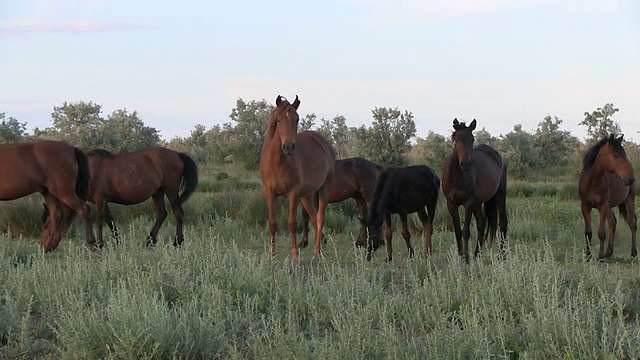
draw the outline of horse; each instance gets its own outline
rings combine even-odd
[[[475,257],[479,255],[485,239],[493,240],[496,236],[498,217],[501,237],[500,246],[501,256],[504,256],[507,227],[506,198],[507,194],[507,163],[503,156],[495,149],[485,144],[473,146],[474,139],[473,132],[477,124],[475,118],[468,126],[454,118],[452,139],[454,146],[453,152],[448,158],[444,167],[442,179],[442,187],[447,203],[447,207],[453,222],[459,256],[463,257],[468,264],[469,256],[468,244],[470,236],[470,226],[472,215],[475,217],[478,234],[478,239],[475,251]],[[464,222],[461,230],[458,209],[461,204],[464,208]]]
[[[431,239],[433,230],[433,224],[440,188],[440,179],[434,170],[425,165],[417,165],[405,167],[388,167],[381,172],[373,195],[373,201],[369,209],[369,217],[366,223],[369,234],[369,239],[367,251],[367,260],[371,260],[372,252],[381,246],[381,228],[384,221],[387,252],[386,261],[392,261],[392,243],[391,214],[399,214],[402,226],[401,232],[409,252],[409,257],[413,257],[414,253],[407,224],[407,214],[417,212],[423,226],[425,242],[425,256],[429,255],[432,251]]]
[[[94,238],[86,198],[89,181],[89,168],[86,155],[80,149],[62,142],[52,141],[36,141],[32,142],[9,144],[0,144],[0,200],[14,200],[38,192],[44,196],[46,216],[43,220],[43,230],[40,237],[40,242],[46,252],[54,251],[71,224],[76,214],[80,216],[84,222],[86,239],[88,244],[93,244]]]
[[[270,237],[268,255],[270,259],[275,255],[275,235],[277,228],[275,210],[277,197],[284,196],[288,198],[289,208],[288,228],[292,242],[291,253],[293,261],[298,261],[298,246],[296,242],[296,212],[299,201],[310,216],[315,232],[314,258],[320,254],[320,244],[332,179],[334,175],[335,163],[335,152],[329,141],[317,132],[309,131],[297,132],[299,117],[297,110],[300,104],[297,94],[293,104],[278,94],[276,101],[276,107],[269,116],[260,162],[260,173],[267,207]],[[318,208],[316,209],[315,200],[317,196]]]
[[[367,219],[367,208],[371,205],[378,177],[383,167],[368,160],[358,157],[345,159],[336,160],[334,176],[330,186],[328,203],[336,203],[351,198],[355,199],[361,219]],[[304,247],[308,244],[308,226],[309,216],[302,208],[302,240],[299,246]],[[358,237],[355,244],[359,247],[366,247],[367,239],[367,235],[366,224],[362,224]]]
[[[101,149],[96,149],[87,153],[91,175],[88,198],[97,207],[97,243],[99,247],[103,247],[103,224],[105,220],[115,238],[119,238],[117,228],[110,210],[108,203],[114,203],[124,205],[134,205],[152,197],[155,209],[156,221],[148,236],[147,246],[155,246],[158,232],[167,215],[164,200],[165,194],[169,201],[176,221],[176,233],[173,245],[178,246],[184,242],[183,227],[184,210],[182,206],[195,190],[198,183],[198,166],[188,155],[161,147],[154,147],[129,153],[117,154]]]
[[[617,221],[612,209],[618,207],[620,214],[624,217],[630,228],[632,242],[631,255],[634,260],[637,256],[636,240],[637,220],[634,201],[635,197],[634,180],[634,172],[631,164],[622,145],[623,135],[617,138],[612,133],[609,138],[604,138],[587,151],[583,159],[583,165],[578,183],[579,196],[581,201],[581,209],[585,224],[586,256],[588,261],[591,257],[591,240],[592,236],[591,219],[591,208],[598,208],[599,216],[598,237],[600,241],[599,260],[611,257],[613,253],[614,239]],[[604,241],[606,236],[605,221],[608,222],[609,233],[607,249],[604,253]]]

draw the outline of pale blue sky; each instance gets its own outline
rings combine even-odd
[[[90,101],[103,105],[103,117],[120,107],[138,111],[145,124],[159,129],[164,139],[188,135],[197,123],[209,127],[227,122],[237,99],[273,101],[278,94],[291,98],[298,94],[301,100],[300,114],[315,113],[318,119],[344,115],[350,126],[371,125],[371,110],[377,107],[396,107],[413,112],[419,136],[424,137],[429,130],[448,136],[453,117],[469,121],[473,118],[495,136],[509,132],[516,123],[531,133],[547,114],[564,119],[563,128],[584,139],[585,130],[577,124],[584,119],[584,114],[611,102],[621,110],[613,116],[629,139],[639,139],[640,126],[640,2],[633,0],[606,1],[498,0],[419,0],[233,1],[20,0],[0,0],[0,111],[28,123],[29,128],[50,126],[52,108],[65,102]]]

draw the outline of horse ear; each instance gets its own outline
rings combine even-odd
[[[297,110],[300,104],[300,101],[297,94],[296,97],[292,105],[294,108],[295,109]]]
[[[275,102],[276,102],[276,106],[280,106],[282,102],[282,96],[280,95],[278,95]]]
[[[477,123],[475,118],[471,123],[468,128],[472,131],[475,130]]]
[[[454,128],[459,125],[459,123],[457,119],[458,118],[454,118],[453,122]]]

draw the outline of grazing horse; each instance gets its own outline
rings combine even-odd
[[[329,197],[330,185],[334,174],[335,160],[335,152],[330,143],[319,133],[311,131],[297,132],[299,117],[297,110],[300,104],[298,97],[291,103],[279,95],[276,99],[276,107],[269,118],[260,160],[260,171],[266,203],[268,208],[270,240],[268,254],[270,259],[275,253],[275,235],[277,228],[275,212],[276,198],[280,196],[287,196],[289,204],[288,228],[291,235],[292,244],[291,253],[293,261],[298,261],[298,247],[296,241],[296,212],[299,201],[310,216],[315,232],[314,257],[320,254],[320,245],[325,218],[325,211]],[[318,200],[318,209],[316,210],[315,201],[316,196]]]
[[[498,216],[501,236],[500,249],[504,257],[504,247],[507,231],[506,199],[507,193],[507,163],[501,154],[490,146],[483,144],[473,147],[474,138],[472,131],[477,127],[475,118],[468,126],[454,118],[453,125],[455,131],[451,137],[455,148],[445,164],[442,179],[442,189],[447,201],[447,207],[452,218],[459,255],[469,262],[469,244],[471,216],[475,216],[478,235],[477,245],[475,251],[475,257],[479,255],[484,241],[488,236],[491,241],[496,236]],[[458,208],[461,204],[464,208],[464,223],[461,230]]]
[[[334,177],[331,183],[329,194],[329,203],[334,203],[343,201],[350,198],[355,199],[359,210],[360,219],[367,219],[367,207],[371,205],[378,177],[384,167],[359,157],[346,159],[336,160]],[[303,235],[300,247],[305,247],[308,243],[308,225],[309,215],[302,209],[302,217]],[[356,244],[356,246],[361,247],[366,246],[367,238],[366,224],[362,224]]]
[[[77,148],[61,142],[51,141],[38,141],[32,142],[0,145],[0,200],[14,200],[38,192],[43,194],[45,201],[45,209],[44,226],[40,239],[42,245],[46,252],[54,251],[71,224],[76,213],[84,220],[87,244],[93,244],[94,238],[89,215],[89,209],[85,201],[89,182],[89,168],[86,155]]]
[[[605,138],[589,149],[583,159],[583,165],[578,184],[581,203],[581,209],[585,224],[586,256],[589,260],[591,256],[591,240],[592,236],[591,219],[591,208],[598,208],[599,216],[598,237],[600,241],[599,260],[610,257],[613,253],[614,239],[617,221],[612,208],[617,206],[621,214],[629,225],[631,232],[632,241],[631,256],[635,259],[637,255],[636,240],[637,221],[634,202],[635,196],[633,168],[622,146],[623,136],[616,138],[612,133],[609,138]],[[604,250],[604,241],[606,236],[605,227],[605,221],[608,221],[609,234],[606,254]]]
[[[198,169],[196,164],[188,155],[170,150],[162,147],[155,147],[124,154],[113,154],[105,150],[97,149],[92,151],[87,154],[90,166],[91,178],[88,199],[96,205],[98,215],[97,220],[97,243],[99,247],[103,246],[103,222],[106,221],[114,236],[118,239],[117,229],[108,205],[109,202],[124,205],[133,205],[152,198],[154,202],[156,221],[150,233],[147,244],[149,246],[156,244],[158,232],[167,215],[164,200],[165,194],[170,203],[176,222],[176,235],[174,241],[176,247],[184,242],[183,227],[184,210],[182,206],[196,188],[198,181]]]
[[[398,214],[401,220],[402,228],[401,232],[409,252],[409,256],[413,257],[414,253],[407,224],[407,214],[417,212],[423,225],[425,241],[425,256],[429,255],[432,251],[431,239],[433,230],[433,225],[440,187],[440,180],[434,170],[424,165],[404,167],[389,167],[382,171],[378,179],[369,213],[367,228],[369,232],[369,241],[367,255],[367,260],[371,259],[372,252],[381,246],[381,228],[384,221],[387,252],[386,261],[392,261],[392,243],[391,214]]]

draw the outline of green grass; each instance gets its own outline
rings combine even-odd
[[[312,248],[301,249],[299,265],[291,263],[284,202],[280,202],[276,257],[267,259],[266,207],[256,178],[249,178],[238,189],[222,179],[213,192],[200,189],[186,205],[185,245],[178,249],[170,245],[175,230],[171,215],[161,230],[159,245],[149,250],[143,246],[153,222],[151,203],[113,209],[123,237],[121,246],[106,235],[107,247],[98,255],[87,250],[80,227],[74,227],[54,253],[44,254],[34,238],[5,231],[0,240],[0,358],[93,359],[150,358],[158,359],[225,358],[249,359],[282,358],[542,358],[639,358],[640,268],[630,261],[630,229],[619,220],[614,257],[604,262],[584,262],[583,224],[577,200],[544,190],[528,195],[511,195],[508,200],[509,224],[507,258],[498,260],[496,243],[467,266],[458,259],[454,237],[443,207],[438,207],[433,255],[426,259],[416,216],[411,237],[418,256],[410,260],[398,230],[394,234],[394,261],[386,264],[383,251],[378,251],[372,262],[366,262],[364,250],[352,246],[360,226],[353,201],[330,205],[327,218],[326,241],[321,258],[312,259]],[[6,207],[41,210],[38,198],[2,204]],[[534,182],[521,187],[547,188]]]

